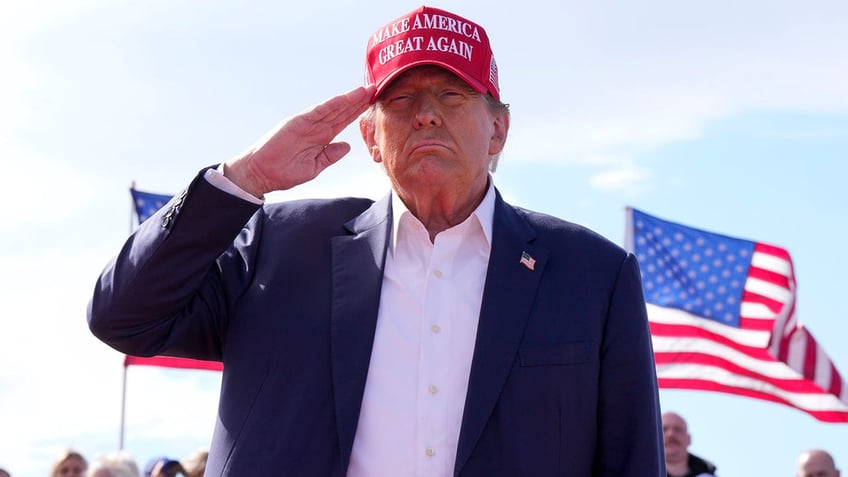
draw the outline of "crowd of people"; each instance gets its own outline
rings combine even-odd
[[[98,456],[89,464],[80,452],[68,449],[62,452],[53,463],[49,477],[204,477],[208,452],[205,448],[198,450],[180,460],[167,457],[160,457],[148,460],[142,472],[132,455],[123,451]],[[717,465],[688,451],[692,441],[687,422],[678,413],[666,412],[662,416],[667,477],[717,477]],[[797,460],[796,477],[840,477],[841,474],[831,454],[822,449],[810,449],[801,452]],[[11,473],[0,467],[0,477],[12,477]]]
[[[90,462],[78,451],[71,449],[65,449],[57,456],[50,469],[49,477],[203,477],[205,471],[208,454],[207,449],[200,449],[179,460],[167,457],[161,457],[150,459],[142,470],[133,455],[125,451],[117,451],[113,453],[98,455]],[[11,472],[0,467],[0,477],[12,477]]]
[[[677,413],[669,411],[662,414],[662,424],[667,477],[718,477],[716,464],[707,460],[688,451],[692,441],[686,420]],[[796,477],[840,477],[840,471],[836,466],[834,459],[827,451],[820,449],[811,449],[802,452],[797,459]]]

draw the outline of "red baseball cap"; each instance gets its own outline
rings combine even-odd
[[[436,65],[447,69],[460,77],[479,93],[489,93],[499,100],[498,71],[487,34],[481,26],[451,12],[427,6],[423,6],[394,20],[379,29],[369,38],[366,57],[365,86],[376,85],[376,91],[372,102],[378,97],[390,82],[403,72],[413,67],[423,65]]]

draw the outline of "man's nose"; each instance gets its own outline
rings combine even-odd
[[[415,106],[415,116],[414,120],[416,129],[427,127],[439,127],[442,123],[442,119],[436,98],[431,95],[423,94],[418,97]]]

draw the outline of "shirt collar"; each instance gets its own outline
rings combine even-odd
[[[487,190],[483,198],[480,203],[471,215],[476,218],[479,223],[489,247],[491,247],[493,222],[495,199],[495,192],[493,178],[489,173]],[[401,219],[405,214],[409,214],[410,218],[420,223],[416,217],[414,217],[407,207],[394,190],[391,191],[392,208],[392,220],[391,251],[393,252],[397,245],[398,229],[400,225]]]

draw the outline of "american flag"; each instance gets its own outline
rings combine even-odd
[[[536,260],[525,251],[523,251],[520,259],[520,263],[533,272],[535,265]]]
[[[130,191],[133,201],[138,225],[154,214],[168,202],[173,196],[140,191],[132,187]]]
[[[848,387],[827,355],[796,316],[796,286],[791,257],[784,248],[696,229],[657,218],[635,209],[627,208],[626,247],[635,253],[640,263],[660,387],[716,391],[776,402],[799,409],[824,422],[848,422]]]

